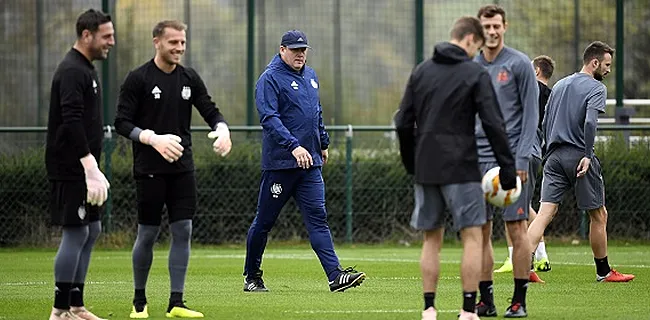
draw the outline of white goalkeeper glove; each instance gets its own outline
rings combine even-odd
[[[172,134],[157,135],[154,131],[150,130],[144,130],[139,134],[139,139],[141,143],[152,146],[164,159],[171,163],[178,160],[182,155],[184,148],[180,145],[181,139],[180,137]]]
[[[232,146],[232,142],[230,136],[230,132],[226,123],[221,122],[217,124],[217,129],[208,133],[208,138],[212,139],[216,139],[213,144],[213,148],[214,152],[222,156],[226,156],[230,151]]]
[[[89,154],[80,159],[80,161],[84,169],[85,179],[87,191],[87,195],[86,202],[92,205],[101,206],[107,199],[110,185],[104,174],[99,170],[97,161],[92,154]]]

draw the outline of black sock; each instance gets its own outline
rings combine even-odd
[[[435,307],[435,292],[428,292],[424,293],[424,304],[425,302],[424,310],[426,310],[430,307],[436,308]]]
[[[135,289],[133,304],[136,310],[136,312],[142,312],[147,302],[145,291],[145,289]]]
[[[480,297],[480,301],[484,302],[486,305],[490,306],[494,305],[493,292],[493,281],[480,281],[479,284]]]
[[[475,312],[477,291],[473,291],[475,292],[463,292],[463,310],[467,312],[473,313]]]
[[[65,310],[69,310],[70,306],[70,292],[72,283],[59,282],[55,282],[55,287],[54,308],[59,309]]]
[[[70,295],[70,306],[75,307],[82,307],[84,306],[83,297],[84,284],[82,283],[73,283],[71,288]]]
[[[519,279],[515,278],[514,281],[515,285],[514,289],[514,293],[512,301],[512,304],[519,303],[523,306],[525,307],[526,305],[526,295],[529,279]]]
[[[594,258],[594,259],[596,266],[597,274],[600,276],[606,276],[611,270],[610,265],[609,265],[607,256],[604,256],[606,257],[600,259],[596,258]]]
[[[173,307],[182,306],[183,306],[183,293],[181,292],[171,292],[170,296],[168,309],[167,312],[170,312]]]

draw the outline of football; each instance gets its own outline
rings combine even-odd
[[[521,193],[521,179],[517,176],[516,188],[509,190],[503,190],[500,184],[499,173],[500,167],[494,167],[485,174],[482,179],[482,187],[486,200],[491,204],[498,207],[505,207],[517,201]]]

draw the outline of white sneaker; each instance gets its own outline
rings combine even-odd
[[[437,320],[437,312],[433,307],[429,307],[429,308],[423,311],[422,314],[422,320]]]
[[[480,320],[479,316],[475,313],[468,312],[464,310],[461,310],[458,319],[461,320]]]

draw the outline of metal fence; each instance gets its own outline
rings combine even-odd
[[[394,131],[389,127],[330,127],[333,139],[330,151],[331,159],[323,170],[326,187],[326,200],[331,230],[336,241],[373,242],[418,240],[421,234],[413,231],[408,224],[413,207],[412,178],[406,175],[400,161]],[[232,134],[234,142],[233,152],[226,158],[217,157],[211,150],[211,144],[206,135],[207,129],[195,128],[193,139],[198,189],[198,209],[195,219],[194,242],[208,244],[245,242],[247,229],[255,215],[260,174],[259,165],[260,148],[258,127],[235,127]],[[0,219],[0,245],[49,245],[60,236],[59,228],[50,227],[47,207],[49,188],[43,164],[44,128],[1,128],[0,133]],[[610,238],[650,240],[650,203],[646,201],[650,195],[650,140],[638,134],[650,132],[650,126],[627,126],[631,129],[642,129],[646,131],[631,131],[633,138],[628,145],[613,129],[625,127],[600,128],[596,155],[602,160],[607,193]],[[134,239],[137,224],[135,190],[131,172],[132,163],[130,141],[113,136],[106,139],[102,168],[111,182],[110,200],[105,207],[103,240],[118,246],[126,245]],[[547,232],[547,236],[565,238],[584,237],[587,227],[570,196],[561,207],[560,212]],[[281,214],[270,237],[284,240],[307,239],[301,216],[294,202],[290,201]],[[495,238],[503,238],[503,223],[497,214],[495,222]],[[456,234],[449,229],[446,236],[454,238]],[[161,239],[169,236],[165,227]]]
[[[308,0],[301,1],[259,0],[0,0],[0,35],[3,44],[0,50],[0,112],[0,126],[42,126],[46,123],[50,83],[56,65],[74,42],[74,21],[83,10],[90,7],[106,8],[115,20],[117,44],[106,63],[98,63],[106,96],[106,122],[111,123],[118,89],[127,72],[152,58],[151,30],[156,22],[163,19],[181,19],[189,25],[187,50],[184,63],[197,69],[231,124],[256,124],[251,95],[254,81],[277,50],[281,34],[288,29],[297,28],[305,30],[314,49],[310,54],[309,62],[319,74],[326,124],[364,124],[387,125],[399,102],[409,73],[416,62],[431,55],[434,43],[447,40],[450,23],[461,15],[475,15],[479,7],[487,2],[480,0]],[[645,53],[650,51],[650,4],[647,0],[565,0],[531,1],[495,0],[506,9],[509,26],[505,43],[526,53],[532,58],[543,53],[556,59],[557,67],[551,82],[577,70],[582,50],[590,41],[599,40],[618,45],[626,38],[625,49],[616,54],[624,58],[613,65],[614,72],[606,81],[610,97],[614,97],[617,89],[615,73],[620,69],[626,84],[620,97],[640,99],[650,97],[650,70]],[[616,11],[616,2],[623,3],[621,12]],[[622,32],[619,40],[616,36],[617,26]],[[613,115],[613,106],[607,111]]]

